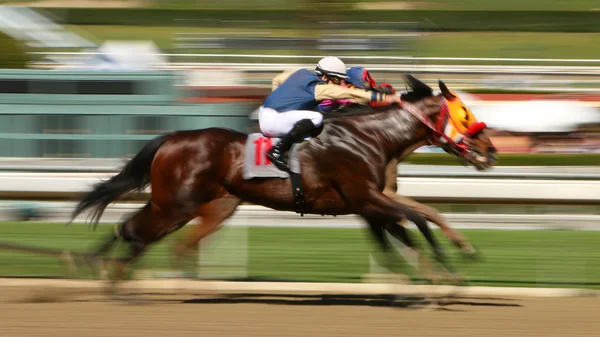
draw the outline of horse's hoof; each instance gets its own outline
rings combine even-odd
[[[60,255],[59,260],[63,265],[66,271],[65,272],[67,278],[73,278],[76,274],[78,270],[77,265],[73,256],[69,250],[66,250]]]
[[[461,250],[462,254],[463,254],[466,256],[475,256],[479,253],[478,252],[473,246],[469,245],[470,246],[462,247]]]
[[[473,246],[469,244],[468,245],[462,246],[460,250],[461,254],[462,257],[468,260],[474,261],[478,261],[482,260],[482,256],[480,251],[478,250]]]
[[[136,305],[151,304],[153,300],[140,298],[138,294],[132,293],[128,293],[118,287],[121,282],[114,281],[109,281],[109,283],[105,289],[106,295],[113,301],[118,302],[122,304],[132,305]]]
[[[427,282],[431,285],[435,285],[442,284],[445,279],[445,277],[436,273],[432,273],[434,274],[429,275],[425,278],[426,282]]]
[[[427,311],[425,312],[440,310],[442,309],[442,307],[438,302],[434,301],[424,305],[420,308],[420,311]]]
[[[444,264],[447,260],[447,256],[443,250],[439,249],[438,250],[434,250],[434,259],[439,263],[440,263]]]
[[[471,284],[471,282],[470,278],[466,275],[461,274],[457,274],[455,275],[454,276],[454,281],[456,285],[463,286],[467,286]]]
[[[110,280],[105,288],[105,293],[108,298],[113,301],[123,303],[132,303],[132,302],[131,298],[128,298],[128,295],[122,293],[122,292],[118,285],[119,283],[113,280]]]

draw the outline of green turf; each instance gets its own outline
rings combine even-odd
[[[526,1],[512,0],[433,0],[429,1],[413,0],[354,0],[320,1],[304,0],[306,1],[286,0],[260,0],[246,1],[232,0],[220,1],[218,4],[212,1],[178,0],[163,1],[163,4],[173,7],[220,8],[287,8],[294,6],[308,5],[318,3],[321,7],[326,3],[332,4],[337,3],[355,4],[360,3],[392,3],[404,5],[399,9],[442,9],[451,10],[455,9],[466,10],[591,10],[598,9],[600,5],[596,0],[572,0],[568,1],[560,0],[530,0]]]
[[[529,0],[525,1],[519,0],[432,0],[423,2],[416,0],[408,0],[407,3],[413,3],[421,9],[470,10],[597,10],[600,5],[597,0],[571,0],[567,1],[561,0]],[[376,2],[379,0],[368,0]]]
[[[597,59],[600,54],[600,46],[592,42],[600,39],[600,33],[545,33],[523,32],[457,32],[455,33],[431,33],[417,41],[415,56],[427,57],[462,57],[485,58],[549,58],[582,59]],[[440,61],[429,61],[436,63]]]
[[[597,58],[600,53],[600,45],[592,42],[600,40],[600,33],[530,33],[508,32],[504,33],[490,32],[457,32],[455,33],[429,33],[415,41],[406,51],[377,51],[372,53],[351,51],[345,54],[358,55],[386,55],[390,56],[405,55],[425,57],[443,57],[506,58]],[[270,32],[270,36],[293,37],[317,37],[320,33],[318,29],[308,30],[276,29],[272,30],[229,28],[153,27],[133,26],[120,26],[86,25],[84,26],[71,26],[74,30],[100,42],[107,40],[153,40],[164,52],[173,51],[174,34],[178,32],[187,33],[202,33],[206,36],[225,36],[209,34],[230,32],[233,37],[236,32]],[[255,54],[322,55],[324,51],[314,50],[291,51],[281,50],[274,51],[268,50],[259,50],[196,49],[186,51],[182,50],[178,52],[245,54]],[[355,30],[348,30],[343,33],[361,33]],[[370,31],[370,33],[391,33],[384,31]],[[439,63],[443,61],[438,60],[429,62]],[[344,55],[344,51],[336,54]]]
[[[99,41],[110,40],[152,40],[160,47],[164,49],[171,49],[174,41],[174,34],[179,33],[200,33],[209,37],[223,36],[226,33],[231,33],[231,36],[235,36],[235,33],[242,32],[246,33],[253,32],[258,36],[265,36],[260,34],[267,33],[271,36],[275,37],[280,36],[288,37],[303,36],[315,36],[316,32],[312,30],[305,31],[301,31],[290,29],[279,29],[271,30],[256,28],[251,28],[247,29],[222,27],[218,28],[206,28],[159,26],[129,26],[107,25],[83,25],[79,26],[71,25],[66,27],[82,34],[87,35]]]
[[[473,280],[476,285],[581,287],[600,288],[600,251],[598,247],[600,232],[463,230],[464,234],[481,250],[485,259],[480,262],[468,262],[460,259],[456,249],[447,245],[447,241],[436,231],[436,236],[442,241],[456,266]],[[291,281],[359,282],[362,275],[369,272],[369,253],[375,251],[365,229],[334,229],[264,228],[254,227],[249,229],[249,276],[255,279],[282,280]],[[65,228],[62,224],[4,223],[0,227],[0,236],[3,240],[56,248],[84,249],[89,247],[110,230],[108,226],[103,226],[95,233],[88,232],[84,225],[77,224]],[[0,251],[0,276],[63,276],[62,270],[54,258],[44,257],[22,253]],[[169,267],[168,253],[172,243],[170,238],[152,248],[149,253],[141,262],[140,268],[163,270]],[[415,277],[414,270],[404,267],[404,271]],[[225,230],[233,231],[240,230],[232,227]],[[423,242],[418,235],[418,242]]]
[[[543,33],[521,32],[459,32],[447,33],[431,32],[408,45],[408,51],[375,51],[370,55],[386,55],[390,56],[407,55],[425,57],[464,57],[483,58],[487,57],[502,58],[595,58],[600,54],[600,45],[592,42],[600,40],[600,33]],[[154,26],[150,27],[140,26],[122,26],[87,25],[83,26],[69,26],[75,31],[99,42],[107,40],[152,40],[166,52],[253,54],[322,55],[324,51],[314,50],[265,50],[213,49],[173,50],[175,33],[201,33],[205,36],[230,36],[222,33],[231,33],[232,37],[238,32],[270,33],[268,36],[293,37],[317,37],[321,32],[317,29],[294,30],[290,29],[229,28],[207,28]],[[367,52],[337,52],[337,54],[367,55]],[[346,30],[342,33],[362,33],[357,30]],[[373,34],[390,32],[392,31],[368,31]],[[430,62],[440,63],[444,61],[435,60]]]
[[[219,9],[228,8],[236,9],[251,8],[260,9],[283,8],[309,6],[313,7],[317,5],[322,6],[336,3],[341,4],[374,3],[393,3],[404,4],[403,8],[430,9],[441,9],[482,10],[593,10],[599,8],[598,0],[530,0],[526,1],[512,0],[431,0],[427,1],[413,0],[347,0],[323,1],[305,0],[301,1],[293,0],[246,0],[242,1],[236,0],[209,1],[187,0],[155,0],[144,3],[152,6],[174,8],[215,8]],[[37,2],[42,0],[0,0],[0,4],[17,4]]]
[[[497,166],[600,166],[600,154],[499,154],[498,159]],[[444,153],[417,153],[408,156],[404,162],[413,164],[434,165],[460,165],[459,158]]]

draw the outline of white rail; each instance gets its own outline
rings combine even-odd
[[[374,64],[360,64],[371,71],[392,72],[407,72],[461,74],[499,74],[503,75],[520,74],[552,75],[556,76],[595,75],[600,74],[600,66],[538,66],[530,65],[526,66],[514,65],[435,65],[403,64]],[[239,62],[172,62],[164,64],[157,65],[161,68],[174,70],[181,69],[211,69],[249,71],[261,72],[274,71],[280,71],[291,68],[311,68],[314,64],[304,63],[261,63]]]
[[[577,230],[600,230],[600,214],[485,214],[445,213],[442,214],[451,225],[458,229],[490,229],[513,230],[558,230],[562,229]],[[307,215],[301,217],[294,212],[282,211],[275,211],[265,207],[254,205],[241,205],[234,214],[226,223],[227,226],[278,227],[327,228],[365,228],[365,223],[360,217],[353,215],[333,216]],[[67,223],[76,204],[72,202],[16,202],[0,202],[0,221],[10,221],[21,220],[25,214],[34,215],[36,220],[40,222],[52,222]],[[122,220],[124,216],[131,214],[142,207],[143,203],[115,203],[108,206],[99,223],[113,224]],[[87,213],[76,218],[75,222],[85,222],[87,218]],[[193,220],[190,225],[198,224],[198,220]]]
[[[486,172],[478,172],[471,167],[456,165],[427,165],[403,163],[398,165],[399,177],[414,177],[425,178],[429,177],[442,178],[466,178],[489,179],[509,178],[516,179],[549,179],[572,180],[600,180],[600,168],[592,166],[497,166]],[[128,158],[72,158],[32,157],[2,157],[0,161],[0,171],[13,172],[31,172],[44,173],[48,172],[71,173],[83,173],[81,172],[116,174],[127,162]]]
[[[600,90],[600,82],[594,79],[600,74],[600,59],[553,59],[531,58],[491,58],[388,56],[348,55],[342,57],[348,66],[359,64],[375,72],[391,73],[408,73],[453,76],[452,83],[457,88],[519,88],[523,90],[577,92],[595,92]],[[246,73],[254,72],[265,73],[277,72],[294,67],[314,67],[314,62],[324,55],[274,55],[252,54],[218,54],[202,53],[194,54],[172,53],[157,53],[153,55],[165,57],[170,61],[154,65],[156,70],[188,71],[192,69],[215,69]],[[31,67],[46,68],[55,68],[58,60],[68,69],[87,68],[85,58],[100,54],[96,52],[49,52],[43,53],[56,61],[38,61]],[[528,79],[519,78],[515,81],[514,76],[527,76]],[[470,78],[477,75],[481,78]],[[213,62],[216,58],[220,62]]]
[[[600,59],[550,59],[506,58],[467,58],[433,57],[391,56],[373,56],[350,55],[342,57],[350,66],[355,60],[372,71],[401,72],[407,72],[453,73],[458,74],[466,73],[509,74],[583,75],[589,75],[600,74]],[[314,62],[323,56],[291,55],[230,54],[187,54],[155,53],[160,57],[189,59],[185,62],[175,62],[171,59],[168,63],[155,65],[160,69],[216,68],[234,70],[273,71],[278,71],[292,67],[314,67]],[[84,56],[101,55],[96,52],[56,52],[40,53],[33,53],[57,56],[77,56],[70,60],[76,64]],[[492,64],[419,64],[424,61],[479,62],[477,63],[488,62]],[[516,65],[498,64],[499,62],[514,63],[563,63],[563,65]],[[217,58],[225,61],[222,62],[201,61],[208,58]],[[247,62],[231,61],[226,59],[247,59]],[[280,62],[263,62],[267,59]],[[200,61],[191,61],[193,58]],[[370,64],[369,61],[378,61]],[[65,62],[69,63],[68,57]],[[289,60],[294,60],[290,64]]]
[[[439,202],[453,202],[482,199],[497,202],[512,202],[575,203],[600,204],[600,181],[591,179],[581,180],[529,179],[494,179],[472,178],[436,178],[402,177],[398,182],[398,192],[403,195],[422,200],[435,200]],[[103,179],[111,177],[115,173],[39,173],[1,172],[0,177],[0,193],[7,194],[13,193],[38,194],[64,194],[88,191],[92,185]]]

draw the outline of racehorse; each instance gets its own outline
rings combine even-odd
[[[412,152],[406,151],[390,161],[385,170],[385,181],[384,194],[421,215],[418,216],[410,211],[406,214],[410,221],[414,222],[430,244],[439,260],[444,260],[443,252],[436,242],[426,223],[427,220],[434,222],[441,229],[443,234],[456,246],[460,248],[463,254],[473,257],[477,252],[468,240],[452,228],[446,220],[433,208],[407,197],[398,194],[397,175],[398,163]],[[197,250],[201,240],[218,230],[223,222],[233,214],[237,207],[241,204],[242,200],[224,190],[222,195],[214,201],[201,207],[197,214],[202,220],[201,224],[189,230],[183,238],[176,243],[174,251],[177,265],[189,253]],[[409,98],[414,95],[415,88],[420,93],[433,95],[432,89],[417,79],[409,75],[407,79],[414,90],[403,95],[403,99]],[[350,106],[337,113],[349,113],[356,109],[365,110],[365,106]],[[466,110],[469,110],[459,97],[454,95],[453,100]],[[415,148],[425,145],[429,145],[430,142],[416,143]]]
[[[441,94],[433,96],[431,88],[409,76],[413,91],[407,94],[402,105],[378,108],[373,112],[334,115],[326,117],[321,134],[300,145],[296,155],[301,168],[301,186],[294,185],[293,179],[279,178],[245,178],[243,172],[249,135],[233,130],[218,128],[178,131],[158,137],[147,143],[125,166],[119,173],[108,180],[98,183],[79,203],[73,213],[70,222],[85,210],[91,210],[92,222],[95,226],[106,207],[126,194],[150,185],[152,190],[150,199],[143,208],[115,227],[115,231],[92,255],[100,259],[120,238],[130,246],[129,254],[124,260],[115,282],[122,277],[125,267],[137,258],[152,244],[180,228],[198,216],[211,217],[220,223],[232,214],[242,201],[282,211],[298,211],[298,190],[302,190],[302,213],[328,215],[356,214],[365,219],[371,232],[384,250],[390,251],[383,230],[406,241],[406,233],[400,224],[405,218],[408,208],[384,195],[386,165],[394,158],[401,158],[423,145],[446,139],[445,147],[478,169],[484,170],[494,165],[496,149],[485,133],[485,125],[479,122],[469,126],[469,134],[460,144],[453,141],[442,132],[455,122],[450,107],[457,98],[440,80]],[[215,226],[204,226],[209,233]]]

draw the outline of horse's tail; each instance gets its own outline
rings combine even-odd
[[[88,209],[92,208],[91,217],[93,226],[96,226],[106,207],[112,202],[118,199],[127,193],[137,190],[143,190],[150,182],[150,177],[151,165],[156,153],[163,143],[167,139],[168,135],[163,135],[154,139],[145,145],[125,166],[118,174],[109,179],[96,184],[91,191],[87,193],[74,210],[68,223],[69,224],[80,214]]]

